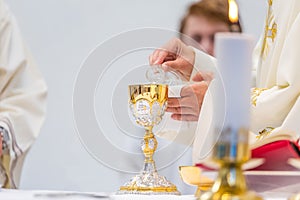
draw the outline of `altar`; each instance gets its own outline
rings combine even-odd
[[[70,199],[74,200],[78,199],[78,200],[101,199],[106,200],[104,199],[121,200],[141,200],[139,199],[148,200],[195,200],[196,198],[192,195],[184,195],[180,196],[172,195],[119,195],[97,192],[86,192],[64,191],[52,191],[30,190],[7,190],[3,189],[0,193],[0,199],[11,200],[44,200],[59,199],[66,200]],[[292,186],[288,186],[287,188],[283,188],[266,192],[259,194],[266,200],[286,200],[294,194],[290,191],[296,190],[300,187],[300,183]]]

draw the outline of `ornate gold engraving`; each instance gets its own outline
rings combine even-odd
[[[157,141],[152,131],[153,127],[161,121],[165,111],[167,105],[168,95],[168,86],[159,84],[148,84],[143,85],[129,85],[129,93],[130,97],[129,104],[130,109],[136,121],[136,123],[144,127],[146,131],[141,145],[145,157],[143,171],[139,174],[134,177],[128,182],[124,185],[120,187],[118,194],[173,194],[178,195],[180,194],[177,189],[175,185],[170,182],[164,177],[158,174],[153,157],[153,155],[157,147]]]
[[[251,101],[252,105],[256,106],[257,103],[257,99],[263,91],[268,90],[265,88],[253,88],[251,96]]]
[[[269,52],[270,47],[269,46],[268,39],[270,38],[272,42],[274,42],[277,35],[277,24],[274,17],[272,7],[273,2],[274,1],[270,0],[268,1],[269,5],[267,16],[265,24],[265,28],[263,41],[261,51],[261,60],[264,60],[268,54]]]
[[[256,136],[257,140],[260,140],[267,136],[271,134],[271,132],[275,129],[272,127],[267,127],[258,133],[260,134]]]
[[[268,2],[270,6],[273,4],[273,0],[269,0],[269,2]]]
[[[277,26],[276,22],[274,22],[271,28],[268,28],[267,37],[272,39],[272,41],[273,43],[277,34]]]

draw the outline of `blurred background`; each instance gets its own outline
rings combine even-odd
[[[85,149],[81,143],[76,131],[72,108],[72,96],[74,84],[82,62],[97,45],[122,32],[145,27],[157,27],[177,31],[180,20],[189,4],[195,1],[185,0],[176,1],[172,0],[108,0],[9,0],[5,0],[16,17],[25,41],[28,45],[48,85],[49,94],[48,99],[48,111],[46,120],[38,139],[28,155],[24,166],[21,184],[21,189],[43,189],[114,192],[134,174],[120,172],[104,165],[93,158]],[[251,34],[257,40],[263,27],[267,1],[263,0],[238,0],[244,32]],[[176,162],[161,168],[160,172],[179,185],[179,189],[184,193],[191,193],[195,190],[181,183],[178,173],[178,165],[191,165],[191,150],[187,149],[184,154]],[[138,169],[142,166],[140,160],[131,165]],[[136,144],[138,150],[139,140]]]

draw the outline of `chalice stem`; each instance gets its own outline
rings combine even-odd
[[[154,153],[157,147],[157,141],[152,131],[153,127],[154,126],[149,126],[145,128],[146,130],[143,140],[142,145],[143,143],[142,148],[145,158],[144,162],[144,166],[143,171],[147,173],[152,172],[156,172],[156,167],[153,158]]]

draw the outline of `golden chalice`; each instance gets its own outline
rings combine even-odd
[[[123,186],[120,187],[118,194],[173,194],[178,195],[180,194],[177,189],[175,185],[170,182],[163,176],[159,175],[156,169],[155,163],[153,159],[153,155],[157,147],[157,141],[152,131],[153,127],[161,121],[165,111],[167,105],[168,95],[168,86],[161,84],[147,84],[143,85],[129,85],[129,93],[130,97],[129,104],[130,109],[137,124],[138,124],[144,127],[146,131],[141,145],[145,158],[144,162],[144,166],[142,172],[134,177],[128,182]]]

